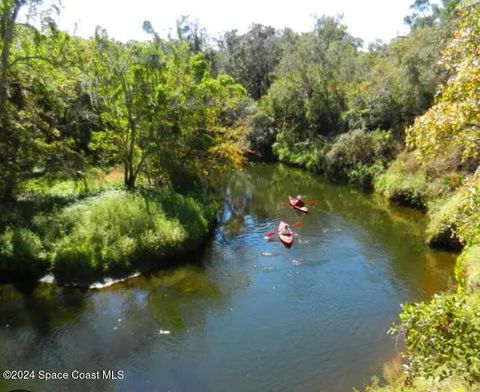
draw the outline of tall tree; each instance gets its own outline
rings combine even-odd
[[[443,60],[451,73],[449,80],[443,85],[436,103],[422,116],[418,117],[412,127],[407,130],[407,141],[409,145],[416,148],[422,160],[426,161],[435,157],[442,156],[450,151],[450,146],[456,146],[461,149],[463,161],[473,160],[478,163],[480,159],[480,113],[479,109],[480,95],[480,65],[478,60],[480,56],[480,8],[474,3],[461,9],[461,22],[458,28],[443,55]]]
[[[258,99],[266,93],[273,81],[273,70],[278,63],[282,52],[282,36],[272,27],[259,24],[253,24],[247,33],[239,35],[236,30],[227,32],[219,41],[218,66],[220,70],[232,76],[246,88],[252,98]]]
[[[42,0],[5,0],[0,3],[1,62],[0,69],[0,199],[11,199],[17,183],[21,177],[31,172],[39,157],[35,155],[40,147],[38,142],[41,137],[42,124],[47,125],[39,112],[42,108],[36,104],[34,86],[29,85],[30,92],[26,95],[26,80],[35,76],[39,68],[46,63],[53,64],[55,56],[61,48],[58,44],[55,51],[46,49],[52,42],[58,43],[55,26],[49,14],[37,15],[37,6],[41,4]],[[28,9],[28,13],[40,20],[40,27],[48,35],[44,35],[31,24],[17,22],[22,9]],[[54,5],[50,10],[57,10]]]
[[[242,154],[231,130],[236,124],[224,124],[222,119],[229,111],[234,110],[244,93],[243,89],[230,78],[221,75],[216,78],[210,77],[207,61],[202,53],[191,54],[189,44],[183,41],[166,44],[159,39],[152,42],[123,44],[112,40],[104,33],[97,31],[96,42],[97,53],[93,71],[95,94],[99,97],[98,106],[104,130],[95,134],[91,147],[104,152],[107,156],[123,163],[126,187],[134,188],[140,174],[171,179],[170,174],[182,167],[189,168],[191,172],[199,173],[205,169],[205,165],[212,165],[226,161],[237,163]]]
[[[355,62],[360,41],[351,36],[339,19],[328,17],[318,18],[313,32],[304,34],[297,40],[288,44],[285,48],[284,55],[275,71],[277,79],[273,84],[265,100],[265,106],[270,114],[274,117],[278,129],[286,136],[293,140],[300,141],[311,140],[320,135],[334,134],[342,131],[343,127],[341,115],[346,108],[346,96],[347,88],[355,72]]]

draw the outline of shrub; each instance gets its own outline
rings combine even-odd
[[[476,244],[468,247],[464,250],[458,259],[456,266],[455,273],[457,280],[462,288],[468,293],[476,292],[480,292],[480,244]]]
[[[355,130],[343,134],[338,137],[326,156],[327,174],[331,179],[339,181],[346,181],[367,188],[371,188],[374,177],[384,170],[384,165],[395,156],[396,147],[389,132],[378,130],[370,132],[362,130]]]
[[[461,243],[465,244],[470,243],[480,243],[480,175],[476,175],[464,182],[465,183],[446,199],[436,203],[431,209],[430,214],[430,221],[427,228],[427,241],[434,246],[440,246],[455,250],[461,249]]]
[[[374,181],[375,190],[382,194],[390,200],[400,204],[422,209],[425,209],[427,205],[427,177],[425,171],[421,169],[419,163],[413,155],[408,153],[402,153],[397,158],[390,166],[385,173],[381,175]]]
[[[476,295],[467,296],[463,293],[435,295],[430,302],[402,305],[403,310],[400,316],[400,322],[393,326],[389,332],[396,334],[403,334],[405,338],[408,362],[406,366],[407,374],[411,377],[417,377],[432,378],[441,380],[451,377],[459,377],[469,383],[480,382],[480,354],[478,348],[478,342],[480,342],[480,296]]]
[[[462,244],[456,233],[456,217],[461,207],[462,198],[460,192],[456,192],[445,200],[442,200],[430,208],[428,225],[426,229],[426,242],[431,246],[437,248],[442,248],[447,250],[458,251],[462,249]]]
[[[24,228],[14,228],[8,227],[0,236],[0,269],[18,275],[37,277],[46,271],[49,265],[47,255],[40,239],[36,234],[29,230]]]
[[[324,172],[326,165],[326,154],[329,148],[327,141],[325,139],[319,138],[312,141],[294,142],[289,142],[283,132],[277,135],[276,141],[272,147],[274,153],[278,158],[282,162],[293,165],[306,168],[315,173]]]
[[[455,224],[457,228],[457,233],[464,243],[480,243],[480,173],[477,173],[460,188],[460,197],[459,210],[455,220]]]

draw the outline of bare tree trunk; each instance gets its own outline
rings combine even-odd
[[[2,47],[0,69],[0,162],[1,168],[0,195],[0,199],[4,200],[13,200],[16,178],[16,154],[12,151],[16,149],[14,135],[10,134],[10,124],[7,105],[8,95],[8,78],[10,50],[14,37],[15,23],[21,8],[26,2],[26,0],[15,0],[10,3],[5,4],[3,13],[0,17],[2,20],[3,33],[2,38]]]
[[[19,12],[22,6],[25,4],[26,0],[14,0],[10,7],[6,7],[5,14],[0,17],[3,19],[4,30],[2,38],[1,68],[0,71],[0,112],[2,128],[8,124],[8,119],[6,107],[6,104],[8,96],[8,86],[9,56],[14,34],[15,24]],[[2,129],[3,133],[6,129]]]

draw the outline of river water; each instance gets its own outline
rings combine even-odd
[[[22,387],[34,391],[350,391],[352,387],[363,388],[374,374],[380,375],[383,363],[397,356],[402,343],[385,333],[400,312],[400,303],[426,299],[451,284],[455,256],[447,253],[430,251],[422,242],[425,219],[420,212],[391,206],[384,200],[346,187],[334,186],[303,171],[278,165],[257,164],[246,168],[243,173],[228,176],[224,181],[225,207],[214,235],[204,249],[186,258],[185,263],[171,270],[154,272],[102,290],[83,290],[43,285],[33,291],[7,284],[0,285],[0,369],[35,370],[35,380],[6,381],[0,377],[0,391]],[[290,250],[277,241],[264,241],[265,234],[276,229],[280,218],[297,227],[295,242]],[[288,197],[299,193],[314,203],[309,214],[301,217],[281,203]],[[74,380],[72,370],[83,372],[122,371],[122,380]],[[61,381],[40,381],[40,372],[67,372],[68,379]]]

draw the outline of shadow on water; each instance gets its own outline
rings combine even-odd
[[[61,287],[45,284],[24,286],[18,283],[13,284],[5,284],[0,286],[0,314],[2,314],[2,328],[8,328],[12,330],[26,326],[31,327],[35,333],[35,337],[40,340],[52,333],[53,328],[61,324],[67,324],[75,320],[78,313],[82,311],[85,305],[85,295],[86,291],[81,289]]]

